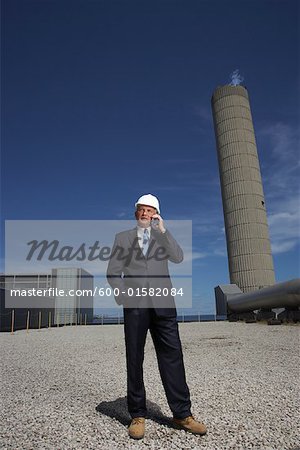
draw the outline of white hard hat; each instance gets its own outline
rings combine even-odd
[[[157,211],[158,214],[160,214],[160,209],[159,202],[157,198],[151,194],[147,194],[140,197],[135,204],[135,207],[137,207],[137,205],[144,205],[154,207]]]

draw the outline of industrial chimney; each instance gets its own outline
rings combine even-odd
[[[274,271],[262,183],[252,118],[247,90],[241,85],[228,85],[216,88],[212,98],[212,107],[215,129],[221,186],[228,255],[230,278],[230,283],[238,285],[243,292],[250,292],[265,287],[273,285],[275,281]]]

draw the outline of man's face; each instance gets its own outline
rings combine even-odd
[[[152,216],[156,213],[156,209],[150,206],[144,205],[138,205],[136,210],[135,213],[135,217],[138,222],[138,225],[141,227],[146,228],[150,226]]]

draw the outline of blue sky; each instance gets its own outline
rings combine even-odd
[[[2,0],[1,121],[2,219],[131,219],[135,200],[142,194],[151,192],[160,198],[163,218],[193,220],[193,275],[195,308],[203,312],[214,312],[214,286],[229,282],[219,178],[210,104],[211,95],[216,87],[228,83],[231,71],[239,69],[249,92],[263,179],[277,282],[299,277],[299,84],[299,2],[290,0],[212,1],[147,1]]]

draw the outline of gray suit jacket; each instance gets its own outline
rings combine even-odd
[[[174,298],[171,292],[172,285],[169,272],[168,261],[179,263],[183,260],[183,253],[181,248],[168,230],[163,234],[155,230],[151,230],[151,236],[149,244],[148,253],[144,256],[139,245],[137,235],[137,228],[130,230],[121,232],[116,235],[107,270],[107,279],[110,285],[120,295],[115,295],[116,302],[127,307],[145,307],[149,306],[149,298],[158,315],[165,316],[172,316],[176,315],[176,310]]]

